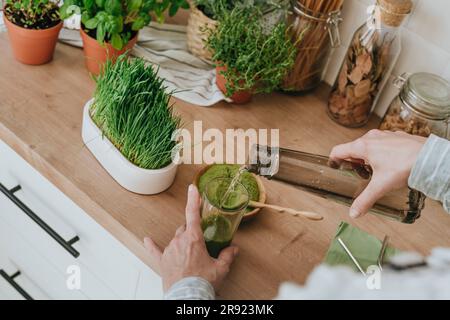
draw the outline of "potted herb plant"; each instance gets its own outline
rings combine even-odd
[[[4,18],[14,55],[17,60],[25,64],[36,65],[44,64],[52,60],[59,32],[62,28],[62,24],[57,3],[49,0],[6,0],[4,11]]]
[[[291,42],[286,25],[282,22],[277,23],[271,30],[266,30],[261,22],[262,13],[248,8],[236,8],[223,14],[215,30],[211,30],[206,44],[214,53],[212,58],[216,63],[216,82],[221,91],[235,103],[247,103],[253,94],[261,92],[270,92],[276,89],[288,71],[293,65],[296,52],[295,44]]]
[[[208,36],[208,30],[215,29],[218,20],[225,11],[231,11],[234,7],[247,8],[254,10],[261,10],[264,16],[262,21],[270,28],[272,24],[277,22],[287,14],[289,0],[188,0],[190,7],[190,12],[187,25],[187,46],[189,51],[196,56],[206,60],[211,60],[212,52],[205,46]]]
[[[101,67],[107,59],[115,60],[118,56],[131,49],[137,41],[138,31],[145,27],[150,23],[152,13],[160,23],[164,20],[164,13],[167,9],[170,16],[174,16],[180,7],[188,8],[187,0],[165,0],[161,1],[149,0],[65,0],[63,5],[60,10],[61,17],[65,19],[74,14],[81,14],[81,26],[80,30],[82,38],[86,65],[89,71],[95,75],[99,74]]]
[[[110,60],[105,63],[103,72],[96,78],[96,88],[93,99],[85,105],[83,117],[82,138],[87,147],[111,176],[122,186],[128,190],[141,194],[155,194],[166,190],[173,183],[177,169],[177,164],[172,161],[172,155],[177,142],[172,139],[176,131],[181,125],[181,119],[173,112],[173,106],[170,101],[171,96],[166,90],[161,79],[151,65],[147,65],[142,58],[130,59],[125,54],[118,57],[115,63]]]

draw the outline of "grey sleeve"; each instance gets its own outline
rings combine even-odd
[[[206,280],[200,277],[186,277],[179,281],[174,284],[167,292],[164,296],[164,300],[215,300],[215,293],[214,289],[210,283]]]
[[[440,201],[443,205],[445,210],[450,213],[450,141],[433,135],[431,135],[426,142],[419,155],[409,177],[408,184],[410,187],[423,193],[428,197]]]

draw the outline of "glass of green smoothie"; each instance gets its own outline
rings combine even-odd
[[[249,195],[246,189],[237,179],[225,178],[217,178],[208,182],[202,195],[201,218],[202,216],[201,225],[206,245],[210,256],[217,258],[222,249],[229,246],[245,212],[249,202]]]

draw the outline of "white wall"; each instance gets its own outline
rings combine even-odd
[[[443,77],[450,81],[450,0],[414,0],[414,9],[403,25],[402,36],[402,52],[392,74],[399,75],[405,72],[418,72],[422,71],[434,73]],[[325,75],[325,81],[331,85],[334,81],[348,45],[356,28],[364,22],[367,17],[366,9],[369,5],[373,4],[375,0],[345,0],[343,11],[343,21],[341,25],[342,46],[333,53],[328,69]],[[397,90],[388,82],[376,108],[376,114],[383,115],[393,97],[397,94]]]

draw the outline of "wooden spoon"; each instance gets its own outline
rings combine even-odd
[[[283,207],[275,205],[272,205],[254,201],[250,201],[248,206],[255,208],[268,208],[272,209],[281,213],[285,212],[290,214],[294,216],[302,216],[311,220],[313,220],[318,221],[323,219],[323,217],[317,213],[313,212],[305,211],[301,211],[290,208]]]

